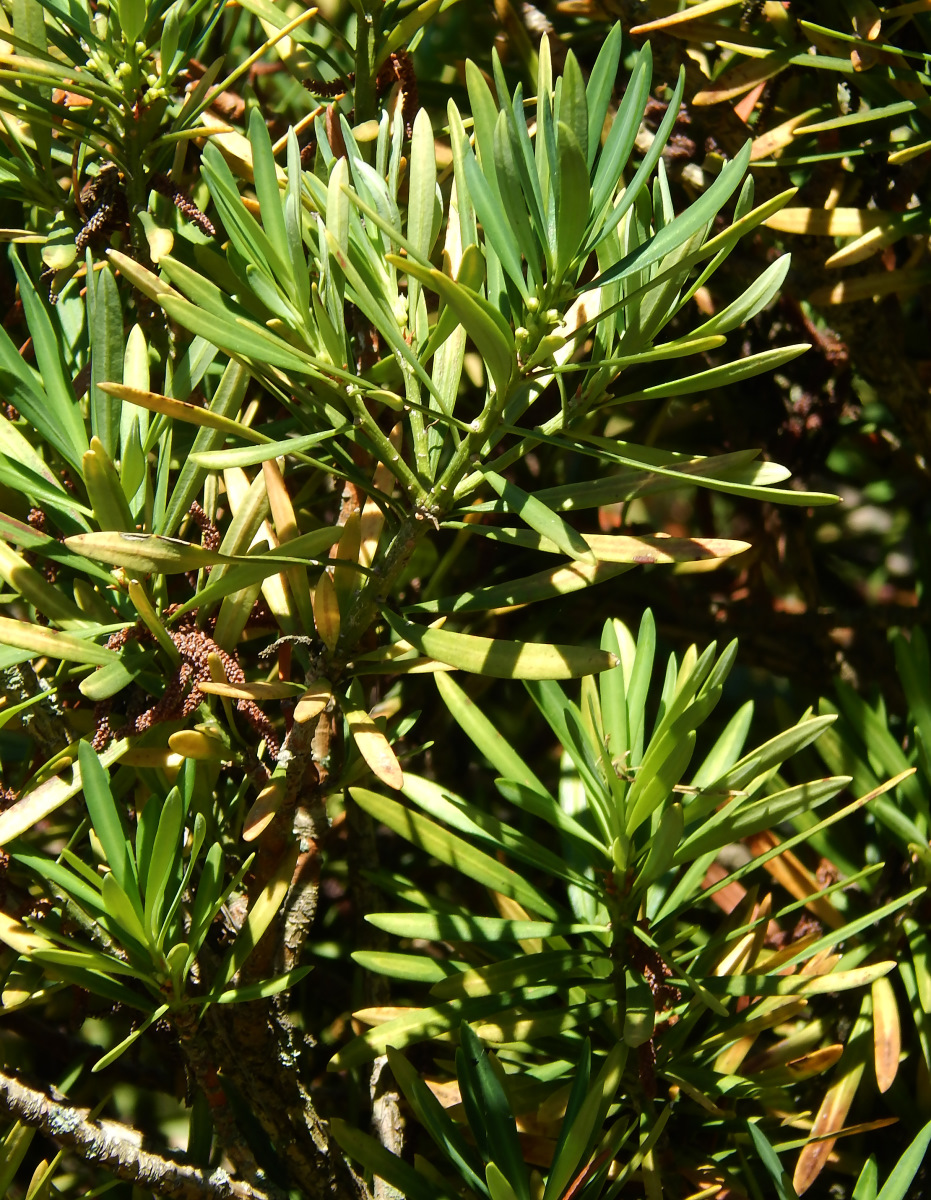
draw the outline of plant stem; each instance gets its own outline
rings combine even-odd
[[[0,1073],[0,1111],[32,1128],[38,1128],[58,1145],[72,1148],[88,1162],[99,1165],[119,1178],[129,1181],[144,1190],[167,1196],[181,1196],[194,1200],[269,1200],[284,1195],[271,1185],[255,1186],[247,1182],[234,1180],[221,1168],[202,1167],[142,1149],[138,1144],[136,1131],[109,1121],[105,1125],[91,1118],[89,1110],[63,1103]]]
[[[407,516],[392,538],[383,557],[376,561],[372,574],[366,577],[361,587],[354,593],[349,610],[342,620],[338,649],[343,656],[348,659],[375,616],[410,557],[418,541],[430,526],[420,512]]]

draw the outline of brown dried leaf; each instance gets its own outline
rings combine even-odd
[[[784,1065],[795,1081],[806,1079],[823,1073],[839,1061],[843,1053],[844,1048],[842,1044],[836,1043],[811,1052],[789,1061]]]
[[[692,99],[693,106],[710,106],[738,98],[762,82],[772,79],[787,67],[786,57],[780,53],[775,53],[763,58],[754,58],[745,60],[725,71],[721,77],[711,86],[696,93]]]
[[[844,1059],[848,1059],[845,1070],[843,1059],[840,1068],[844,1071],[826,1093],[811,1129],[810,1140],[801,1150],[792,1181],[796,1192],[801,1196],[815,1181],[826,1163],[849,1112],[865,1069],[864,1042],[869,1031],[870,1019],[863,1008],[845,1050]]]
[[[806,908],[828,927],[834,929],[842,928],[846,919],[835,907],[829,897],[818,897],[814,894],[821,890],[816,878],[791,851],[785,851],[764,864],[764,869],[796,899],[803,900],[810,896],[815,897],[806,903]],[[748,844],[752,854],[757,857],[779,844],[779,840],[773,833],[765,832],[748,839]]]

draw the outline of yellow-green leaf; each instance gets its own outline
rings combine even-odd
[[[247,426],[198,405],[178,400],[156,393],[116,383],[99,384],[100,390],[153,412],[202,427],[213,429],[259,444],[266,444],[270,439]]]
[[[82,457],[85,485],[97,522],[102,530],[134,530],[134,521],[121,485],[119,475],[101,440],[95,436],[91,438],[90,448]]]
[[[116,531],[105,531],[77,535],[64,539],[70,550],[92,560],[143,574],[157,573],[166,574],[196,571],[206,566],[235,563],[237,559],[176,538],[170,538],[154,534]]]
[[[104,647],[70,634],[58,632],[52,629],[0,616],[0,643],[41,656],[90,665],[106,665],[119,660],[115,652]]]
[[[670,29],[677,25],[706,17],[716,12],[737,6],[742,0],[703,0],[703,2],[694,5],[684,10],[630,28],[630,34],[638,36],[656,31]]]
[[[495,678],[539,679],[567,679],[598,673],[617,665],[618,659],[612,653],[592,648],[544,643],[508,641],[452,632],[442,629],[425,629],[386,612],[385,618],[397,634],[412,645],[425,656],[459,669]]]

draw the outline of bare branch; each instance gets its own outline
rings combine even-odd
[[[42,1132],[57,1144],[75,1150],[85,1161],[99,1165],[116,1176],[159,1195],[185,1200],[274,1200],[282,1194],[273,1187],[262,1190],[246,1182],[233,1180],[225,1170],[203,1168],[141,1149],[138,1133],[129,1127],[113,1122],[102,1122],[90,1119],[88,1109],[73,1107],[25,1085],[0,1072],[0,1111]]]

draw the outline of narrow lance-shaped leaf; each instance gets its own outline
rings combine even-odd
[[[0,645],[6,645],[41,656],[47,656],[53,659],[82,663],[88,665],[108,665],[119,660],[116,653],[89,640],[85,640],[71,634],[60,633],[52,629],[0,616]]]
[[[512,375],[516,368],[516,355],[513,334],[507,322],[497,309],[481,296],[435,269],[428,270],[409,260],[393,255],[386,255],[387,261],[416,279],[440,296],[456,314],[485,361],[498,393],[503,396],[506,392]]]
[[[517,1132],[514,1115],[502,1083],[492,1068],[486,1052],[467,1022],[463,1021],[460,1027],[460,1047],[456,1055],[456,1063],[463,1103],[470,1125],[489,1161],[497,1165],[502,1180],[506,1180],[514,1196],[521,1200],[530,1200],[530,1180]],[[492,1189],[493,1200],[503,1196]],[[485,1172],[488,1183],[493,1182]]]
[[[99,438],[95,435],[91,439],[90,449],[83,455],[84,481],[98,524],[103,531],[134,529],[134,520],[122,488],[119,475],[110,456]]]
[[[880,1191],[877,1200],[905,1200],[912,1182],[925,1161],[928,1147],[931,1142],[931,1120],[917,1134],[908,1148],[902,1155]]]
[[[61,348],[46,307],[37,292],[28,273],[14,252],[12,261],[24,310],[35,350],[36,362],[48,402],[48,411],[36,415],[34,423],[47,437],[52,427],[56,433],[49,439],[59,446],[70,465],[80,472],[81,456],[89,447],[83,418],[63,362]]]
[[[556,912],[551,903],[517,873],[422,814],[367,789],[353,788],[349,793],[362,809],[406,839],[448,866],[503,895],[511,897],[540,916],[555,917]]]
[[[349,1155],[388,1184],[408,1200],[450,1200],[450,1191],[445,1191],[437,1187],[420,1172],[400,1159],[373,1137],[358,1130],[354,1124],[337,1118],[331,1118],[328,1122],[328,1129],[339,1146]],[[439,7],[440,0],[429,0],[430,5],[435,8]]]
[[[615,83],[621,54],[622,36],[621,25],[618,21],[612,27],[599,52],[586,88],[586,102],[588,122],[587,137],[587,166],[591,170],[600,147],[603,128]]]
[[[547,679],[575,678],[608,669],[616,664],[615,655],[597,649],[544,643],[525,643],[486,638],[439,629],[426,629],[412,624],[386,611],[385,619],[398,635],[429,657],[467,671],[496,678]]]
[[[387,1052],[389,1064],[397,1081],[418,1119],[422,1123],[438,1146],[453,1164],[468,1186],[483,1195],[486,1191],[475,1153],[424,1081],[399,1051],[389,1046]]]
[[[84,794],[90,818],[105,855],[107,863],[115,880],[126,894],[134,900],[141,918],[142,910],[136,877],[136,868],[128,836],[117,803],[112,794],[107,773],[89,744],[81,740],[78,750]]]
[[[598,1075],[583,1098],[574,1093],[567,1108],[564,1127],[556,1147],[553,1162],[542,1200],[554,1200],[567,1194],[564,1189],[591,1152],[620,1084],[628,1053],[628,1046],[622,1041],[618,1041],[607,1056]]]
[[[366,916],[366,920],[376,928],[403,938],[421,938],[435,941],[496,942],[503,941],[525,942],[531,940],[591,933],[609,933],[608,925],[580,922],[517,920],[506,918],[464,917],[449,915],[438,916],[430,913],[379,913]]]
[[[401,766],[386,736],[366,712],[353,707],[347,702],[341,701],[341,708],[353,740],[362,757],[378,779],[394,789],[399,789],[403,786],[404,778]]]
[[[66,629],[79,629],[92,626],[92,622],[64,592],[62,588],[49,583],[45,576],[28,563],[25,558],[4,541],[0,539],[0,577],[25,603],[34,605],[37,611]]]
[[[751,145],[749,141],[723,169],[718,177],[702,196],[655,235],[585,286],[586,290],[624,278],[632,272],[641,270],[672,252],[700,230],[714,218],[738,186],[745,174],[750,161]]]
[[[453,717],[479,750],[502,776],[516,781],[545,795],[545,788],[530,768],[482,710],[465,692],[455,680],[446,675],[436,675],[436,686],[443,700]]]
[[[96,275],[92,351],[91,406],[92,429],[111,459],[119,454],[120,404],[118,399],[102,390],[99,384],[109,381],[121,383],[123,362],[123,318],[119,294],[110,265],[104,265]]]
[[[80,766],[76,765],[73,769],[70,781],[57,776],[47,780],[23,796],[11,807],[0,814],[0,846],[4,846],[30,829],[78,793],[82,786]],[[124,739],[114,743],[98,757],[100,764],[106,768],[119,760],[129,749],[129,742]],[[108,651],[114,661],[118,661],[116,655]]]
[[[589,222],[590,194],[589,177],[583,150],[580,146],[572,130],[561,119],[557,126],[559,197],[556,218],[556,272],[558,278],[564,276],[578,253]]]
[[[811,1129],[812,1136],[822,1140],[808,1142],[803,1148],[797,1161],[792,1183],[797,1192],[802,1193],[810,1187],[825,1165],[836,1139],[825,1135],[836,1134],[843,1126],[858,1089],[865,1068],[871,1023],[868,998],[863,1001],[860,1013],[837,1069],[837,1078],[825,1094]]]
[[[509,510],[517,513],[531,528],[554,544],[564,553],[577,560],[594,563],[595,557],[586,541],[561,517],[536,498],[492,470],[486,469],[482,472],[489,484],[505,502]]]
[[[571,594],[610,580],[632,569],[631,564],[606,561],[583,562],[575,560],[508,583],[476,588],[406,607],[405,613],[466,612],[491,609],[513,605],[524,605]]]

